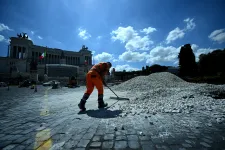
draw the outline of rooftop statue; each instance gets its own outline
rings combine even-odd
[[[18,36],[17,37],[19,38],[28,39],[28,37],[27,33],[23,33],[23,31],[21,35],[21,33],[16,35]],[[23,35],[22,36],[22,34],[23,34]]]

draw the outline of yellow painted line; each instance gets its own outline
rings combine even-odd
[[[52,129],[45,129],[41,131],[39,131],[36,135],[35,139],[34,148],[36,150],[48,150],[52,147],[51,130]],[[40,115],[43,116],[47,116],[49,115],[48,102],[48,90],[52,89],[51,88],[47,88],[49,89],[46,89],[44,96],[43,105],[41,109]]]
[[[45,91],[44,98],[43,104],[44,103],[42,110],[41,108],[41,112],[40,115],[43,116],[48,116],[49,115],[48,102],[48,90],[52,89],[51,88],[47,88]]]

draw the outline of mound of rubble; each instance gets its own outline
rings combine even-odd
[[[161,73],[155,73],[148,76],[141,76],[134,78],[114,87],[114,89],[121,91],[128,91],[127,97],[129,97],[130,101],[119,106],[126,115],[137,115],[143,113],[149,114],[160,113],[207,113],[215,118],[221,122],[225,122],[225,98],[222,93],[225,93],[225,86],[217,85],[203,84],[199,84],[189,83],[170,73],[165,72]],[[218,111],[220,115],[218,117]]]
[[[151,74],[148,76],[139,76],[131,79],[116,86],[114,86],[114,89],[122,91],[148,91],[154,88],[160,88],[179,87],[183,87],[192,85],[192,84],[185,81],[173,74],[166,72],[163,72],[159,73],[155,73]]]

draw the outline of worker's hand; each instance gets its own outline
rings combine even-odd
[[[103,79],[103,85],[106,86],[108,85],[106,83]]]

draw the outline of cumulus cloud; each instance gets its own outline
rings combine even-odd
[[[175,30],[170,31],[166,39],[167,43],[166,41],[167,44],[171,43],[171,42],[176,40],[179,39],[183,38],[185,34],[184,30],[182,30],[178,27],[174,29]]]
[[[119,56],[119,60],[130,62],[140,62],[145,60],[146,58],[147,53],[145,52],[142,53],[130,51],[127,51],[125,52],[120,55]]]
[[[159,63],[157,64],[168,63],[176,65],[178,64],[178,56],[181,47],[166,46],[168,47],[160,46],[156,46],[158,47],[153,48],[147,56],[146,63],[154,64]],[[196,61],[198,61],[201,54],[206,54],[215,50],[216,49],[206,48],[202,48],[195,44],[192,44],[191,46],[196,58]]]
[[[140,31],[143,32],[147,34],[149,34],[155,31],[157,31],[156,28],[148,27],[149,28],[145,28],[142,30]]]
[[[92,51],[92,55],[94,55],[96,52],[97,51]]]
[[[162,46],[158,46],[152,49],[147,57],[146,63],[154,64],[157,63],[165,63],[163,62],[171,63],[176,61],[177,59],[180,48],[178,48],[171,46],[164,47]]]
[[[0,35],[0,42],[4,41],[5,39],[6,38],[2,35]]]
[[[218,29],[220,30],[216,30],[211,33],[211,34],[207,37],[213,41],[217,42],[221,44],[221,43],[225,42],[225,33],[224,29]]]
[[[98,62],[102,62],[113,61],[114,59],[113,55],[106,52],[102,52],[101,54],[96,54],[98,55],[94,56],[94,60]]]
[[[5,42],[9,44],[10,42],[10,40],[5,38],[3,35],[0,35],[0,42]]]
[[[118,27],[118,29],[114,30],[111,32],[112,40],[115,41],[117,40],[121,42],[121,43],[125,43],[125,46],[126,50],[134,51],[135,50],[149,50],[149,45],[154,43],[150,40],[148,36],[145,36],[141,37],[135,29],[134,31],[134,28],[130,26],[127,27]],[[146,31],[147,33],[147,28]]]
[[[215,50],[217,49],[207,48],[199,48],[199,46],[195,44],[192,44],[191,46],[196,58],[196,61],[199,61],[199,56],[202,54],[206,54]]]
[[[196,24],[194,22],[194,18],[191,19],[189,18],[188,18],[183,21],[187,23],[186,29],[189,30],[193,30],[195,28]]]
[[[175,40],[180,39],[184,37],[186,32],[190,31],[194,29],[196,25],[194,22],[194,18],[190,19],[191,18],[187,18],[183,20],[185,21],[184,22],[187,24],[185,28],[183,29],[179,29],[181,28],[177,27],[171,31],[169,33],[166,39],[166,43],[168,44]]]
[[[31,34],[34,35],[34,31],[31,31]]]
[[[86,31],[88,30],[80,28],[77,30],[79,30],[79,34],[78,34],[80,37],[81,38],[84,40],[88,39],[92,36]]]
[[[42,40],[43,38],[40,36],[37,37]]]
[[[11,31],[14,29],[10,29],[7,25],[5,25],[2,23],[0,23],[0,31],[8,30]]]
[[[128,64],[124,64],[126,65],[118,65],[115,67],[114,67],[116,71],[124,71],[122,70],[131,71],[135,71],[140,70],[140,69],[133,67]]]

